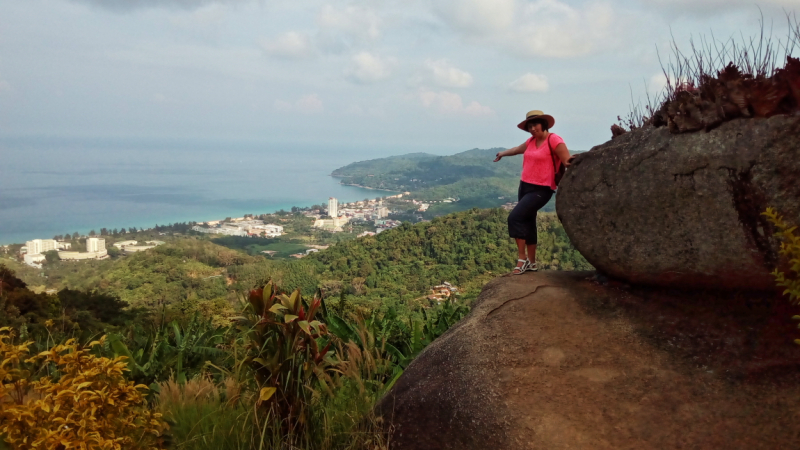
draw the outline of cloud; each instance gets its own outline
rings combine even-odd
[[[380,38],[380,19],[377,13],[364,7],[352,6],[337,8],[326,4],[320,10],[316,18],[316,30],[309,33],[304,33],[293,31],[285,33],[275,38],[261,40],[260,45],[269,56],[290,59],[300,59],[310,57],[319,53],[339,54],[355,47],[364,47]]]
[[[351,105],[344,110],[345,114],[356,116],[373,118],[378,117],[386,117],[386,112],[383,108],[375,106],[371,106],[363,107],[359,105]]]
[[[563,58],[585,55],[598,48],[606,50],[620,35],[616,27],[620,26],[619,15],[608,5],[600,3],[587,5],[585,9],[577,9],[556,0],[540,0],[524,6],[519,17],[520,23],[513,28],[512,34],[506,37],[506,44],[525,56],[539,56]]]
[[[549,88],[548,78],[543,75],[535,74],[529,72],[516,79],[509,85],[509,89],[516,92],[547,92]]]
[[[588,2],[577,8],[558,0],[536,0],[529,2],[518,2],[514,0],[466,0],[458,3],[442,0],[436,8],[440,18],[451,28],[469,41],[497,46],[511,53],[529,57],[542,57],[567,58],[585,55],[597,49],[608,50],[611,44],[624,41],[619,30],[627,16],[620,11],[615,11],[609,4],[601,2]]]
[[[381,36],[381,18],[374,10],[359,6],[350,6],[339,8],[329,5],[324,5],[316,16],[317,32],[315,38],[317,47],[327,52],[340,53],[352,48],[372,43],[378,40]]]
[[[368,52],[360,52],[352,57],[352,66],[346,70],[345,75],[352,81],[362,84],[369,84],[384,80],[391,76],[392,68],[396,65],[396,61],[392,58],[383,58],[373,55]]]
[[[761,0],[757,2],[750,0],[639,0],[646,9],[653,9],[671,16],[681,16],[696,17],[700,15],[707,17],[711,16],[728,14],[734,10],[748,10],[754,13],[758,12],[757,6],[763,9],[774,9],[780,18],[783,14],[782,9],[789,11],[797,10],[798,6],[797,0]],[[764,11],[765,15],[770,15],[768,11]]]
[[[467,87],[471,85],[473,81],[472,75],[451,65],[448,61],[443,59],[438,61],[427,60],[425,64],[430,71],[434,82],[438,85],[444,87]]]
[[[220,25],[222,21],[225,17],[227,12],[223,5],[217,4],[209,4],[204,6],[199,7],[195,10],[187,14],[180,14],[170,18],[170,22],[178,26],[188,29],[201,29],[214,27]]]
[[[648,91],[655,94],[659,93],[666,88],[667,84],[667,78],[662,72],[652,76],[649,81],[647,85]]]
[[[269,40],[265,39],[260,42],[261,48],[270,56],[288,59],[302,59],[313,55],[315,51],[310,39],[307,35],[296,32],[287,32],[274,39]]]
[[[275,108],[279,111],[296,112],[307,114],[315,114],[323,112],[324,108],[323,103],[319,97],[315,94],[308,94],[294,102],[290,102],[282,100],[276,100],[274,104]]]
[[[349,6],[338,9],[330,5],[325,5],[318,14],[317,19],[317,23],[321,30],[338,31],[363,40],[374,40],[380,37],[380,19],[377,13],[369,9],[359,6]]]
[[[471,102],[465,106],[463,101],[460,95],[446,91],[435,92],[428,90],[421,90],[419,93],[419,98],[423,106],[436,112],[443,115],[491,116],[495,114],[494,110],[475,101]]]
[[[81,3],[118,12],[124,12],[141,9],[156,8],[185,9],[191,10],[215,3],[228,5],[250,3],[258,0],[71,0],[76,3]]]
[[[515,0],[463,0],[458,2],[449,0],[438,0],[435,4],[435,10],[449,25],[461,32],[472,35],[486,35],[501,32],[513,25],[516,7]]]
[[[172,104],[177,104],[178,102],[177,100],[162,93],[155,93],[152,97],[152,101],[157,104],[165,105]]]

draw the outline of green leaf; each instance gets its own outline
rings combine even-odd
[[[268,361],[267,361],[263,358],[255,358],[254,357],[253,362],[259,363],[261,366],[266,367],[270,367],[270,365]]]
[[[285,315],[284,316],[284,321],[285,323],[289,323],[297,319],[299,317],[296,315],[291,314],[287,314]]]
[[[276,314],[283,310],[284,310],[288,309],[284,306],[278,303],[274,303],[270,309],[269,307],[269,311],[274,313]]]

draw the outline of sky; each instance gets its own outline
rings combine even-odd
[[[521,144],[527,136],[515,127],[528,110],[539,109],[557,118],[553,131],[562,136],[572,150],[587,150],[610,139],[609,127],[630,110],[631,103],[657,93],[665,83],[658,57],[666,58],[671,40],[687,51],[689,38],[714,35],[717,39],[758,34],[761,17],[777,38],[786,37],[786,11],[800,11],[800,0],[626,0],[622,1],[512,0],[357,0],[351,1],[277,0],[0,0],[0,138],[43,136],[58,138],[237,140],[278,144],[290,150],[320,146],[369,148],[382,155],[422,151],[446,154],[473,148],[509,147]]]

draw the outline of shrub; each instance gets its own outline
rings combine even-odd
[[[306,438],[304,427],[309,421],[313,397],[318,397],[320,389],[330,393],[335,367],[326,325],[315,319],[321,305],[321,299],[315,296],[308,305],[297,289],[289,296],[279,293],[270,281],[264,288],[251,291],[245,316],[237,318],[239,327],[246,337],[246,355],[240,363],[254,372],[259,391],[259,404],[266,413],[263,417],[265,426],[270,428],[276,423],[280,424],[281,436],[286,437],[293,445]],[[322,349],[319,341],[328,340]]]
[[[785,272],[780,271],[776,268],[773,272],[778,286],[786,288],[782,293],[789,296],[790,301],[796,304],[800,304],[800,237],[794,234],[798,226],[791,226],[772,208],[767,208],[766,212],[762,213],[779,230],[774,234],[782,239],[781,247],[779,252],[788,259],[789,272],[794,274],[788,276]],[[795,320],[800,320],[800,315],[794,317]],[[800,339],[795,339],[795,343],[800,344]]]
[[[0,329],[0,403],[5,404],[0,413],[0,432],[13,447],[19,450],[80,448],[93,449],[163,449],[162,434],[167,427],[161,416],[148,408],[142,391],[148,388],[126,380],[123,374],[127,369],[123,358],[110,359],[91,355],[90,348],[104,344],[105,337],[82,348],[72,339],[26,360],[32,341],[14,345],[14,332],[8,327]],[[35,365],[55,372],[36,380],[32,378]]]

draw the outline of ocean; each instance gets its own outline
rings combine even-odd
[[[391,193],[341,185],[329,175],[334,169],[352,162],[390,155],[376,153],[374,148],[338,148],[322,145],[210,141],[76,139],[52,138],[5,138],[0,141],[0,244],[23,243],[27,240],[77,232],[85,234],[92,230],[138,227],[145,228],[179,222],[211,220],[272,212],[297,206],[326,205],[330,196],[345,202],[386,195]]]

